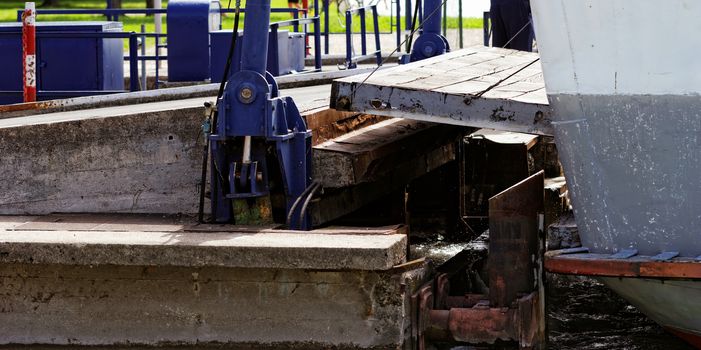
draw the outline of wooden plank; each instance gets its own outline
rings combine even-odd
[[[439,146],[454,142],[461,133],[461,128],[437,124],[401,119],[390,119],[325,142],[314,147],[313,153],[315,168],[315,178],[326,188],[340,188],[377,180],[389,173],[399,164],[415,159],[434,149]]]
[[[365,205],[407,185],[412,180],[431,171],[448,162],[455,159],[455,143],[450,143],[435,148],[415,158],[396,164],[389,173],[372,182],[367,182],[341,189],[327,191],[319,198],[311,201],[309,214],[312,220],[312,225],[317,226],[332,221],[359,209]]]
[[[546,135],[552,135],[551,112],[545,92],[543,79],[537,54],[501,49],[488,49],[477,47],[452,52],[448,54],[386,70],[369,78],[357,76],[334,81],[331,94],[331,107],[342,111],[355,111],[385,116],[441,123]]]
[[[317,145],[329,140],[359,129],[372,125],[387,119],[387,117],[366,114],[354,112],[343,112],[328,108],[328,105],[324,107],[309,111],[303,116],[307,124],[307,128],[312,130],[312,145]]]

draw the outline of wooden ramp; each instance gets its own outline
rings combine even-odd
[[[476,46],[418,62],[378,71],[371,75],[363,74],[340,79],[333,82],[330,106],[338,110],[362,112],[372,114],[450,124],[547,135],[552,135],[550,113],[538,54],[504,49]]]

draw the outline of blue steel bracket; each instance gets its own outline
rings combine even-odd
[[[410,60],[412,62],[418,61],[446,53],[450,51],[449,45],[447,39],[440,34],[432,33],[422,33],[417,39],[412,49]]]
[[[450,51],[448,40],[441,34],[441,12],[442,0],[425,0],[423,9],[426,16],[425,20],[421,24],[421,29],[420,34],[413,46],[410,55],[405,55],[401,57],[400,62],[402,64],[413,62],[440,55]]]
[[[215,133],[209,136],[212,144],[212,214],[215,222],[223,223],[232,222],[233,218],[231,199],[262,197],[269,194],[269,178],[270,170],[267,163],[267,151],[273,144],[279,166],[286,203],[286,211],[288,215],[293,205],[311,183],[311,134],[295,103],[291,97],[277,97],[278,91],[274,78],[266,71],[266,78],[257,72],[245,70],[232,75],[219,102],[219,115]],[[301,207],[299,205],[291,216],[290,229],[308,230],[312,227],[309,217],[305,215],[303,223],[299,220]],[[246,135],[252,137],[250,162],[243,162],[241,145]]]

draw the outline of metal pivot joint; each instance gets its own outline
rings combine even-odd
[[[442,16],[441,14],[442,0],[424,0],[424,14],[427,15],[422,24],[420,35],[415,42],[413,46],[409,57],[406,56],[402,57],[402,63],[414,62],[443,54],[450,51],[450,48],[447,39],[441,33],[441,22]]]
[[[266,71],[270,9],[269,1],[250,1],[246,3],[246,20],[244,26],[243,45],[244,49],[241,55],[241,70],[230,76],[223,94],[218,103],[218,118],[209,137],[212,152],[211,169],[211,208],[214,223],[230,223],[234,221],[232,200],[268,196],[270,192],[270,179],[280,177],[279,183],[284,190],[287,215],[292,210],[293,204],[304,192],[311,183],[311,133],[292,98],[279,96],[278,87],[272,75]],[[301,208],[294,208],[290,229],[310,230],[310,221],[307,216],[300,215]],[[278,170],[274,169],[272,158],[278,163]],[[300,217],[305,217],[301,222]]]

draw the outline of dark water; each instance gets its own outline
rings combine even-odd
[[[664,330],[602,284],[593,279],[585,277],[549,275],[547,295],[549,316],[548,323],[550,340],[549,349],[558,350],[610,349],[643,350],[687,350],[693,348]]]

